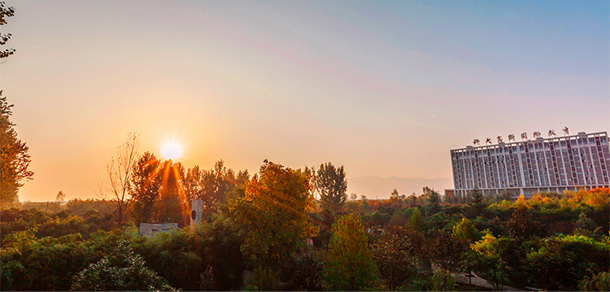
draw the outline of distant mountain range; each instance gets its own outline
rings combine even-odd
[[[376,199],[374,198],[384,199],[389,198],[393,189],[397,189],[400,194],[410,196],[414,191],[417,196],[422,195],[422,188],[427,186],[436,190],[442,195],[445,189],[453,188],[453,182],[451,177],[431,179],[421,178],[401,178],[397,177],[383,178],[375,176],[365,176],[363,177],[356,177],[348,178],[348,198],[351,193],[356,193],[360,199],[360,195],[365,195],[369,199]]]

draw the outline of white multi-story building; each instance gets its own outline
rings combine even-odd
[[[536,192],[556,192],[560,193],[564,190],[574,190],[581,188],[610,187],[610,148],[607,132],[601,132],[588,134],[581,132],[576,135],[550,138],[539,138],[532,140],[474,147],[470,146],[460,149],[451,150],[451,155],[453,171],[454,190],[448,190],[455,196],[465,197],[469,191],[477,188],[488,194],[495,194],[506,193],[514,195],[522,194],[527,197]]]

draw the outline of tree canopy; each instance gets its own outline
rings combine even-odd
[[[245,245],[241,247],[245,256],[257,264],[265,264],[273,266],[278,264],[292,253],[302,249],[307,236],[316,234],[316,230],[308,219],[307,212],[312,210],[313,203],[308,176],[300,170],[294,170],[265,160],[258,173],[251,179],[246,188],[245,196],[230,201],[229,209],[239,223],[243,225],[246,231]]]
[[[25,181],[32,179],[33,172],[28,169],[31,159],[28,152],[29,148],[26,143],[22,141],[18,138],[16,130],[14,128],[15,124],[11,122],[10,117],[12,113],[11,109],[13,105],[8,103],[7,96],[2,96],[2,92],[0,89],[0,184],[0,203],[3,208],[11,207],[18,202],[18,191]]]
[[[314,182],[316,190],[320,196],[320,204],[322,209],[336,212],[340,210],[347,198],[347,181],[345,172],[343,166],[337,168],[331,163],[329,162],[325,164],[321,164],[316,172]]]

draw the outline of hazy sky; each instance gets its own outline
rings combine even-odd
[[[567,125],[572,133],[606,131],[610,128],[609,41],[609,1],[308,1],[53,1],[5,0],[17,12],[0,31],[14,34],[6,46],[18,50],[0,66],[0,88],[14,105],[12,117],[20,138],[29,145],[35,177],[20,190],[20,200],[53,200],[61,189],[68,199],[93,197],[98,184],[104,179],[106,165],[130,132],[140,133],[141,151],[158,152],[161,143],[174,138],[185,146],[182,162],[187,168],[196,165],[208,169],[220,158],[232,169],[256,172],[264,159],[295,168],[327,162],[345,166],[349,178],[362,176],[438,178],[451,177],[450,149],[466,147],[474,140],[527,132],[557,130]],[[430,186],[441,190],[453,185]]]

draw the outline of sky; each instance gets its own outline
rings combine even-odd
[[[5,0],[17,11],[0,30],[13,36],[4,47],[15,48],[17,52],[0,63],[0,88],[14,106],[12,119],[21,140],[28,143],[34,177],[19,192],[20,201],[53,201],[60,190],[67,198],[97,198],[98,185],[106,178],[106,165],[130,132],[140,135],[140,150],[158,153],[162,144],[172,140],[183,145],[185,151],[179,160],[186,168],[196,165],[208,170],[221,158],[227,167],[255,173],[265,159],[293,168],[318,165],[327,162],[344,166],[348,177],[348,192],[361,193],[349,185],[350,177],[451,179],[450,150],[469,146],[473,140],[516,134],[554,129],[558,134],[566,125],[572,133],[608,131],[610,124],[609,1],[169,1],[59,1]],[[453,187],[451,183],[429,186],[439,190]],[[386,194],[365,194],[370,197],[390,196]],[[398,190],[409,195],[411,190]]]

